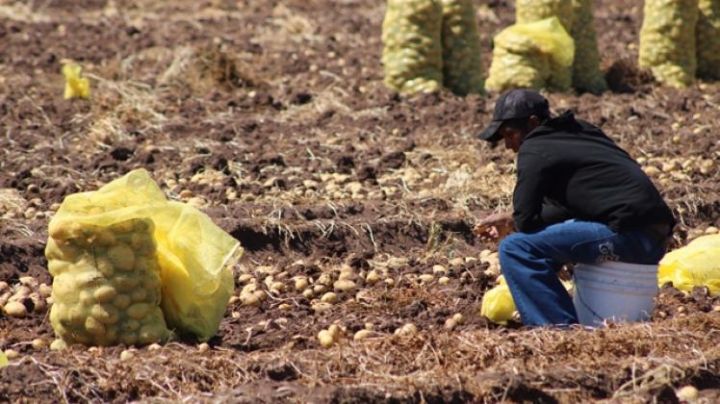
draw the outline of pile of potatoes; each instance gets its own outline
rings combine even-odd
[[[45,252],[50,273],[53,277],[52,294],[54,303],[50,313],[50,320],[57,336],[66,343],[105,346],[121,343],[128,345],[144,345],[167,340],[170,334],[160,308],[161,288],[155,242],[153,238],[154,226],[150,219],[131,219],[105,227],[74,222],[60,222],[50,228],[48,243]]]

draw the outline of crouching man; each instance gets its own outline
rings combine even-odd
[[[493,215],[481,220],[474,231],[483,237],[503,237],[514,228],[516,232],[504,238],[500,244],[499,253],[501,268],[524,324],[532,326],[573,324],[579,322],[572,301],[556,273],[564,263],[597,263],[612,261],[641,264],[657,264],[663,256],[675,222],[670,210],[651,181],[636,162],[597,127],[578,119],[570,111],[551,118],[547,100],[537,92],[528,90],[512,90],[501,95],[496,104],[492,123],[478,136],[484,140],[495,143],[503,139],[506,147],[517,153],[517,179],[513,196],[513,212]]]

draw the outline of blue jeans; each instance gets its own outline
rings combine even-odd
[[[642,231],[631,231],[619,233],[600,223],[571,220],[553,225],[535,233],[514,233],[507,237],[500,243],[499,256],[502,272],[510,289],[516,306],[525,325],[534,326],[576,324],[578,320],[571,297],[561,283],[556,273],[564,263],[599,263],[605,261],[617,261],[640,264],[657,264],[665,252],[665,246]]]

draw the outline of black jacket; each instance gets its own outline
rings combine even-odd
[[[659,224],[666,224],[672,227],[675,223],[672,213],[651,181],[636,162],[598,128],[582,120],[576,120],[570,111],[549,120],[528,134],[520,147],[517,158],[517,181],[513,198],[515,227],[522,232],[534,232],[556,223],[572,218],[603,223],[616,231],[640,229]]]

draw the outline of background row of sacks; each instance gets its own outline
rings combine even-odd
[[[720,233],[697,238],[686,246],[670,252],[661,261],[658,268],[658,286],[661,287],[670,282],[676,288],[685,292],[691,292],[696,287],[706,287],[711,296],[720,296]],[[509,320],[520,321],[510,290],[502,275],[497,280],[498,284],[483,296],[481,308],[481,314],[497,324],[506,325]],[[572,296],[573,290],[573,282],[563,280],[563,284]]]
[[[599,94],[607,88],[599,66],[600,61],[592,10],[592,0],[516,0],[516,24],[503,30],[494,38],[493,57],[485,88],[494,92],[514,88],[546,88],[564,92],[572,88]],[[471,0],[388,0],[383,30],[385,82],[389,87],[404,93],[436,91],[443,85],[459,95],[483,92],[480,46],[474,6]],[[675,86],[684,86],[692,83],[696,71],[703,78],[720,79],[720,0],[646,0],[641,38],[639,63],[641,67],[650,68],[658,81]]]

